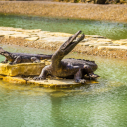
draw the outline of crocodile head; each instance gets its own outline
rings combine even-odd
[[[0,55],[2,55],[6,57],[10,56],[9,52],[5,51],[1,46],[0,48]]]
[[[6,52],[1,46],[0,48],[0,52],[1,56],[4,52]]]
[[[57,51],[53,54],[52,59],[52,65],[55,69],[56,66],[60,66],[61,62],[61,61],[63,58],[65,56],[74,49],[74,48],[78,43],[84,39],[85,35],[83,34],[77,39],[75,38],[77,38],[79,34],[81,34],[82,31],[78,31],[77,33],[70,37],[69,38],[66,42],[63,43]]]
[[[73,50],[75,46],[78,44],[78,43],[84,39],[85,35],[83,34],[79,38],[77,38],[81,34],[82,31],[79,31],[75,34],[73,36],[69,37],[69,39],[66,42],[62,44],[61,47],[58,50],[59,52],[60,53],[63,54],[64,56],[67,55],[70,51]],[[77,38],[77,39],[76,38]]]
[[[4,50],[1,46],[0,49],[0,53],[4,51]]]

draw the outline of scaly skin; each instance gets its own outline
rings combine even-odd
[[[88,75],[90,77],[96,77],[98,76],[93,73],[97,68],[97,66],[94,61],[83,60],[71,59],[63,59],[63,57],[67,55],[70,51],[72,51],[75,46],[81,41],[84,39],[84,34],[82,34],[76,41],[77,36],[82,32],[80,31],[78,31],[75,35],[71,36],[66,42],[62,44],[58,50],[54,53],[51,60],[52,60],[52,63],[49,65],[44,67],[42,70],[41,75],[40,73],[39,77],[34,77],[34,80],[39,80],[46,79],[47,75],[50,75],[64,78],[68,78],[73,77],[75,81],[75,82],[84,83],[85,83],[85,79],[83,79],[84,75]]]
[[[6,59],[0,63],[8,63],[9,60],[11,62],[8,64],[13,64],[24,63],[39,62],[41,61],[39,60],[47,59],[51,59],[52,55],[37,54],[32,54],[18,53],[11,53],[7,51],[5,51],[1,46],[0,49],[0,55],[2,55],[6,57]]]

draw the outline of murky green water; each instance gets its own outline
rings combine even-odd
[[[0,127],[61,127],[59,126],[66,127],[127,127],[127,61],[123,60],[115,59],[109,59],[98,57],[85,56],[81,54],[73,53],[66,56],[68,57],[79,58],[83,58],[91,60],[95,60],[99,67],[96,73],[101,76],[98,80],[100,82],[95,84],[90,84],[74,88],[68,89],[51,89],[30,85],[25,85],[11,84],[4,82],[0,81]],[[7,46],[1,46],[5,49],[12,52],[45,53],[51,54],[53,51],[48,51],[29,48],[29,52],[27,50],[28,48],[24,48],[16,46],[17,47]],[[0,56],[0,61],[4,59],[4,57]]]
[[[82,30],[85,34],[90,35],[99,35],[104,36],[108,38],[115,39],[126,39],[127,37],[127,23],[118,23],[114,22],[98,21],[82,20],[64,19],[50,18],[38,17],[34,17],[18,16],[14,16],[0,15],[0,26],[4,26],[20,28],[29,29],[43,29],[41,30],[46,31],[61,32],[72,33],[72,34],[77,32],[78,30]]]

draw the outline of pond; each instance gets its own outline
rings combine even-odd
[[[31,85],[17,84],[11,84],[6,82],[0,81],[0,127],[61,127],[59,126],[66,127],[127,127],[127,61],[123,60],[97,57],[89,56],[84,56],[83,54],[71,53],[67,57],[95,60],[98,65],[98,69],[95,73],[101,76],[98,79],[98,83],[93,83],[69,89],[52,89],[35,86]],[[43,50],[31,48],[26,48],[17,46],[1,45],[5,50],[13,52],[42,53],[50,54],[54,51]],[[0,61],[4,60],[4,56],[0,56]]]
[[[99,35],[112,39],[116,40],[121,39],[127,39],[127,23],[110,22],[106,21],[98,21],[86,20],[68,19],[49,18],[44,17],[22,16],[14,16],[4,15],[0,15],[0,26],[5,26],[18,28],[31,29],[42,29],[42,31],[46,31],[59,32],[71,33],[73,34],[77,32],[78,30],[82,30],[86,35]]]

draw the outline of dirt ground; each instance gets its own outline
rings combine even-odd
[[[127,22],[127,5],[116,5],[112,4],[106,5],[88,4],[78,3],[66,3],[56,2],[38,1],[0,1],[0,13],[3,14],[7,14],[26,15],[31,15],[42,16],[51,17],[70,18],[86,19],[91,20],[106,20],[122,22]]]

